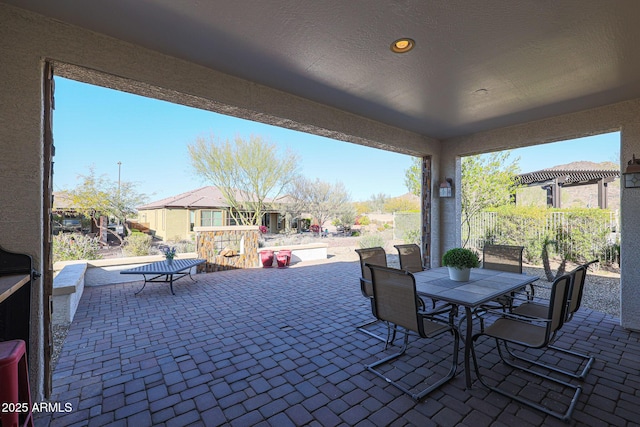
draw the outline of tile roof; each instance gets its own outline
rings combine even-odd
[[[138,210],[146,210],[168,208],[210,208],[229,207],[221,191],[216,186],[207,186],[146,204],[138,207]]]
[[[604,179],[608,182],[620,176],[620,170],[565,170],[546,169],[542,170],[518,175],[519,182],[524,185],[537,185],[546,184],[556,179],[565,186],[593,184],[598,182],[599,180]]]

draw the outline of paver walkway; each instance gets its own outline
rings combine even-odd
[[[284,269],[258,269],[227,271],[195,276],[199,282],[179,281],[172,296],[167,286],[149,285],[141,295],[133,296],[141,283],[123,283],[86,289],[54,373],[53,402],[72,403],[72,412],[37,416],[37,426],[199,426],[309,425],[314,426],[533,426],[566,424],[486,390],[476,381],[473,389],[465,390],[461,363],[457,378],[418,403],[362,368],[382,355],[382,343],[356,331],[353,327],[371,318],[370,307],[358,290],[359,266],[354,262],[334,262]],[[576,346],[598,357],[586,381],[573,418],[575,425],[604,426],[638,425],[640,421],[640,334],[622,329],[617,319],[584,309],[565,328],[559,343]],[[421,352],[435,348],[429,340],[413,340],[410,360],[403,367],[421,366]],[[496,363],[494,355],[486,355],[487,344],[477,348],[483,367]],[[500,365],[493,370],[508,377],[509,370]]]

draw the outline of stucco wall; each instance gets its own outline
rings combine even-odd
[[[32,255],[34,269],[42,271],[42,231],[43,143],[43,63],[28,34],[19,29],[13,13],[8,14],[0,5],[0,101],[0,180],[2,184],[0,197],[0,246],[9,251]],[[43,321],[32,321],[29,365],[32,382],[41,386],[35,392],[42,391],[43,374]],[[32,319],[43,319],[42,280],[38,279],[33,283],[31,309]]]
[[[188,238],[189,228],[189,211],[186,209],[165,209],[166,216],[165,221],[166,230],[164,236],[162,236],[163,240],[179,240]]]

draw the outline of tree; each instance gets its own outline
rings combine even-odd
[[[405,184],[409,191],[416,196],[420,196],[421,192],[422,184],[422,159],[418,157],[414,157],[411,165],[405,172]]]
[[[346,204],[340,215],[338,219],[341,226],[342,225],[345,232],[349,232],[356,221],[356,213],[355,209],[352,204]]]
[[[198,138],[195,143],[187,145],[192,164],[197,174],[209,181],[221,191],[230,208],[230,214],[236,222],[246,225],[260,225],[264,214],[271,204],[268,198],[275,199],[282,195],[284,188],[292,182],[297,172],[298,156],[292,152],[279,153],[276,145],[265,141],[260,137],[251,135],[248,140],[238,136],[233,140],[216,140],[212,135],[208,139]]]
[[[371,196],[371,198],[369,204],[371,208],[372,212],[381,213],[384,211],[384,207],[385,203],[388,198],[387,194],[382,193],[378,193]]]
[[[401,197],[397,197],[388,199],[384,204],[384,211],[392,213],[399,212],[416,211],[420,212],[420,205],[418,202],[407,197]]]
[[[461,226],[467,230],[467,237],[463,243],[463,247],[467,245],[471,227],[471,219],[479,212],[488,208],[501,206],[510,203],[517,188],[516,177],[519,171],[518,158],[510,160],[510,150],[482,155],[463,157],[461,167],[462,176],[461,195],[461,205],[462,211]]]
[[[80,184],[68,192],[73,208],[77,211],[93,221],[98,228],[100,215],[118,220],[125,228],[129,235],[131,231],[127,223],[127,219],[136,213],[136,207],[146,202],[147,196],[136,191],[137,184],[130,182],[121,182],[113,181],[104,176],[96,177],[94,167],[91,166],[88,175],[79,175]],[[108,229],[107,231],[116,237],[122,246],[124,239],[117,233]]]
[[[364,202],[354,202],[353,205],[356,211],[357,216],[358,215],[363,215],[361,214],[371,213],[372,211],[370,204],[371,203],[366,201]]]
[[[297,212],[304,212],[313,216],[322,230],[325,222],[333,218],[339,217],[346,211],[352,210],[353,208],[350,202],[350,196],[343,183],[339,182],[332,184],[318,180],[312,181],[303,177],[299,177],[291,184],[289,194],[292,200],[291,207],[292,211]]]

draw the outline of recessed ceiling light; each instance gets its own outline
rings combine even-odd
[[[392,43],[390,48],[393,52],[398,53],[405,53],[413,49],[415,45],[415,40],[408,38],[400,38]]]

